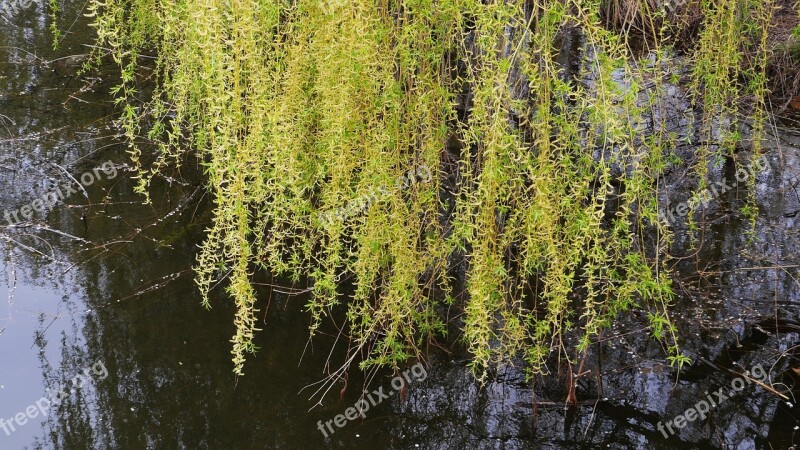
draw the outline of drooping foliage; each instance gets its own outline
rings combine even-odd
[[[355,348],[369,354],[362,366],[395,366],[417,355],[426,340],[446,332],[443,310],[462,310],[460,329],[480,379],[493,364],[523,356],[533,374],[555,353],[570,360],[624,312],[636,307],[647,311],[653,336],[664,343],[672,362],[683,363],[667,311],[673,295],[666,263],[672,234],[660,214],[658,188],[677,138],[658,111],[666,87],[675,84],[673,40],[682,10],[703,15],[698,37],[682,64],[691,63],[692,100],[703,112],[704,145],[699,145],[693,170],[700,177],[741,139],[736,120],[743,112],[755,117],[756,137],[763,127],[765,38],[772,8],[771,1],[731,0],[672,2],[676,10],[651,1],[549,0],[92,0],[90,8],[101,44],[120,65],[123,79],[117,90],[132,160],[138,167],[140,192],[147,196],[149,181],[167,166],[180,165],[187,150],[196,152],[205,164],[209,190],[215,201],[214,221],[198,257],[197,282],[206,300],[210,288],[223,280],[237,308],[233,350],[235,370],[241,374],[247,353],[253,352],[258,300],[251,283],[255,270],[314,281],[313,297],[307,305],[313,333],[334,311],[346,310],[347,330]],[[136,73],[143,64],[154,69],[156,90],[143,101]],[[143,153],[136,144],[144,134],[159,145],[156,155]],[[635,34],[648,50],[635,55],[628,46]],[[453,290],[462,267],[465,292]],[[342,295],[344,279],[354,284],[353,293]],[[155,55],[155,64],[148,64],[145,55]]]

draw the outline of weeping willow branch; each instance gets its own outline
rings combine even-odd
[[[493,365],[524,357],[531,373],[541,373],[551,355],[570,357],[570,335],[580,353],[623,313],[634,308],[647,310],[653,336],[665,344],[671,363],[684,364],[668,309],[673,296],[667,264],[671,232],[659,216],[658,187],[675,141],[659,109],[666,89],[674,86],[671,15],[654,1],[608,2],[588,0],[481,1],[477,0],[359,0],[326,2],[318,0],[91,0],[99,48],[110,48],[123,77],[115,91],[123,111],[120,121],[131,141],[130,155],[138,170],[138,191],[146,195],[151,178],[169,165],[179,165],[188,148],[202,156],[215,206],[214,219],[196,263],[197,282],[207,305],[209,289],[224,278],[237,310],[233,352],[235,371],[241,374],[247,354],[255,351],[257,299],[250,279],[256,270],[314,279],[313,298],[306,304],[313,334],[335,311],[345,311],[353,352],[367,351],[361,367],[396,366],[419,355],[423,342],[447,331],[441,310],[454,305],[465,312],[461,330],[480,380]],[[692,99],[706,111],[702,133],[715,146],[700,146],[694,172],[702,180],[717,152],[728,150],[740,139],[733,116],[744,111],[741,100],[755,96],[755,124],[763,123],[765,35],[771,9],[770,1],[723,0],[691,2],[705,21],[692,53]],[[155,53],[156,89],[148,103],[139,103],[136,69],[143,54]],[[456,300],[450,269],[454,255],[465,255],[467,295]],[[344,210],[405,175],[404,189],[381,189],[381,201],[364,202],[357,214],[324,214]],[[154,156],[143,153],[133,139],[144,130],[160,144]],[[632,55],[628,43],[637,32],[651,50],[645,55]],[[418,167],[429,168],[432,178],[423,183],[406,174]],[[579,51],[571,55],[566,44],[572,32],[580,39]],[[351,277],[355,293],[342,296],[341,280]]]

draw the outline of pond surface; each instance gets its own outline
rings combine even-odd
[[[192,161],[153,186],[153,205],[145,206],[134,192],[126,151],[114,125],[113,65],[80,75],[77,68],[94,40],[79,2],[64,2],[59,27],[64,30],[58,51],[53,49],[48,19],[39,1],[11,13],[0,11],[0,227],[4,294],[0,319],[0,449],[340,449],[707,448],[788,448],[800,441],[795,400],[800,326],[800,240],[798,235],[800,162],[800,128],[791,123],[768,144],[769,168],[759,175],[758,198],[762,211],[754,240],[747,240],[747,225],[733,212],[743,192],[733,188],[709,204],[700,250],[690,250],[689,239],[676,239],[679,298],[675,309],[683,346],[696,363],[679,375],[665,363],[663,350],[645,335],[646,318],[633,314],[604,336],[578,383],[578,408],[564,410],[565,381],[557,372],[529,383],[518,369],[499,370],[483,388],[471,380],[463,353],[432,351],[424,366],[410,367],[402,384],[392,373],[377,373],[368,383],[354,370],[346,383],[336,382],[320,404],[316,391],[345,355],[334,329],[309,342],[303,295],[264,275],[261,288],[263,322],[256,343],[263,349],[246,363],[246,377],[235,378],[230,359],[233,312],[222,288],[216,288],[211,311],[202,308],[191,269],[197,247],[210,220],[210,205],[202,186],[202,169]],[[761,365],[770,376],[763,386],[752,382],[699,419],[668,435],[657,428],[737,378],[736,374]],[[351,408],[365,398],[371,403],[363,417],[355,417]],[[680,193],[684,182],[676,171],[669,183]],[[713,177],[731,179],[731,167],[722,167]]]

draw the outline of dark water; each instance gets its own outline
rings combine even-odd
[[[320,405],[314,391],[344,357],[333,331],[308,341],[304,296],[267,285],[282,283],[263,276],[262,329],[256,340],[263,350],[248,361],[245,378],[234,377],[230,360],[233,311],[221,288],[216,289],[212,311],[203,310],[190,273],[195,253],[211,215],[199,166],[191,162],[154,185],[151,207],[133,193],[124,145],[116,137],[114,105],[108,91],[115,79],[112,65],[80,76],[75,67],[93,40],[82,13],[83,2],[64,2],[60,27],[65,32],[59,50],[53,52],[47,17],[39,3],[0,18],[0,210],[5,294],[0,319],[0,418],[15,427],[7,433],[0,427],[0,449],[306,449],[329,448],[355,449],[690,448],[789,448],[797,441],[798,409],[794,400],[800,327],[800,266],[798,228],[800,205],[800,132],[783,130],[769,147],[770,169],[759,175],[758,197],[762,212],[754,241],[747,241],[747,227],[733,211],[744,193],[734,188],[712,203],[707,210],[708,227],[699,251],[691,251],[680,230],[675,252],[686,257],[679,262],[677,315],[683,346],[696,363],[679,375],[664,362],[664,351],[646,336],[644,316],[634,314],[602,337],[578,382],[578,408],[564,410],[565,382],[554,365],[552,375],[527,383],[518,369],[499,370],[485,387],[478,387],[467,373],[464,355],[432,351],[423,371],[408,372],[407,386],[399,392],[393,373],[378,373],[365,389],[364,377],[352,372],[346,383],[337,382]],[[670,437],[656,428],[736,378],[734,374],[761,364],[769,373],[768,385],[790,397],[790,403],[752,383]],[[89,172],[93,184],[54,202],[26,220],[8,222],[4,214],[43,197]],[[372,402],[368,413],[337,428],[335,418],[357,402],[364,388]],[[74,389],[49,407],[40,399],[67,386]],[[732,177],[727,165],[711,175],[720,180]],[[682,180],[676,170],[669,183],[680,193]],[[320,432],[326,421],[336,432]]]

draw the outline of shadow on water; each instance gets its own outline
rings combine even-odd
[[[386,396],[365,414],[325,437],[320,428],[360,400],[364,381],[354,372],[317,406],[308,387],[325,377],[327,361],[343,360],[334,329],[308,343],[305,297],[269,287],[273,280],[263,280],[262,331],[256,338],[262,350],[246,364],[247,376],[235,379],[230,358],[233,311],[221,288],[216,289],[212,312],[201,308],[190,267],[211,215],[196,162],[156,182],[150,207],[133,193],[124,147],[115,136],[113,100],[108,94],[115,75],[111,66],[80,76],[77,69],[93,38],[82,15],[83,2],[65,2],[60,26],[65,32],[59,51],[52,51],[47,17],[39,3],[0,21],[0,135],[1,214],[21,208],[111,160],[118,175],[96,172],[92,184],[18,221],[3,216],[3,276],[9,293],[0,313],[0,419],[16,424],[12,433],[0,432],[0,448],[126,449],[407,448],[521,449],[526,448],[789,448],[796,441],[798,409],[759,385],[750,385],[699,419],[667,436],[657,428],[735,378],[735,374],[762,364],[778,392],[796,392],[800,319],[798,291],[800,134],[782,130],[767,148],[771,167],[758,175],[757,196],[762,211],[752,241],[738,210],[744,192],[733,188],[710,203],[702,218],[708,225],[695,252],[684,224],[676,224],[677,288],[680,296],[675,309],[684,348],[696,362],[679,376],[664,361],[664,351],[645,335],[646,318],[633,313],[599,340],[578,384],[578,408],[564,411],[565,381],[554,373],[529,383],[517,368],[502,369],[481,389],[468,374],[464,355],[431,352],[424,380],[411,379],[401,391],[393,389],[393,374],[381,373],[369,384],[369,394],[382,389]],[[78,384],[56,404],[22,425],[13,418],[48,394]],[[688,182],[673,174],[668,182],[680,198]],[[728,165],[711,174],[717,181],[736,177]],[[105,370],[90,371],[81,383],[70,381],[87,369],[100,367]]]

